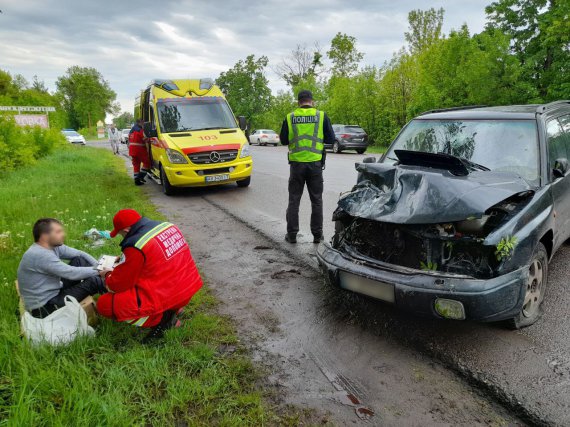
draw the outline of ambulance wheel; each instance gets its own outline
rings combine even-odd
[[[247,187],[249,186],[251,181],[251,177],[249,177],[247,178],[236,182],[238,187]]]
[[[173,187],[170,183],[166,174],[161,165],[160,170],[160,177],[163,190],[164,194],[170,196],[174,194],[175,192],[175,187]]]

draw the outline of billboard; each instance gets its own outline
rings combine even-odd
[[[15,122],[20,126],[39,126],[43,128],[49,128],[49,123],[47,114],[19,114],[14,116]]]

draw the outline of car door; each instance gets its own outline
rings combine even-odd
[[[555,248],[570,237],[570,170],[558,174],[554,171],[558,168],[560,163],[567,162],[570,157],[570,144],[569,137],[564,130],[558,118],[549,120],[546,124],[547,141],[549,156],[549,167],[552,185],[551,186],[552,191],[556,222],[555,239]]]

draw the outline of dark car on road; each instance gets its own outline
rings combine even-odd
[[[430,111],[415,118],[404,127],[381,159],[368,158],[356,165],[358,180],[351,192],[342,196],[333,215],[336,231],[332,241],[318,246],[318,260],[327,281],[341,288],[388,302],[422,315],[458,320],[503,321],[517,329],[533,324],[542,315],[542,303],[547,290],[548,264],[555,252],[570,236],[570,101],[559,101],[543,105],[488,107],[469,107]]]
[[[325,145],[325,148],[332,149],[334,153],[339,153],[346,150],[354,150],[360,154],[364,154],[368,146],[368,136],[364,130],[360,126],[354,125],[348,125],[334,124],[333,128],[335,135],[335,142],[331,145]]]

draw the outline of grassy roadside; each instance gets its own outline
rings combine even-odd
[[[40,216],[53,216],[62,219],[67,227],[69,245],[88,251],[94,255],[119,253],[118,241],[108,241],[102,248],[93,249],[80,235],[89,228],[110,229],[112,216],[119,208],[132,207],[151,217],[160,218],[154,207],[131,183],[120,160],[114,158],[109,152],[88,147],[68,147],[40,161],[33,167],[22,169],[0,179],[0,283],[1,290],[0,309],[0,425],[22,426],[49,425],[97,426],[156,425],[260,425],[283,423],[296,423],[294,419],[279,418],[264,404],[261,394],[255,387],[256,373],[247,356],[240,349],[232,325],[214,313],[215,299],[204,289],[193,299],[182,328],[169,332],[163,346],[147,347],[140,344],[141,331],[129,326],[104,320],[99,324],[96,338],[79,340],[67,347],[55,348],[47,347],[33,348],[20,338],[17,311],[17,298],[14,286],[15,274],[21,255],[32,242],[31,225]]]
[[[388,147],[371,145],[370,147],[369,145],[366,151],[366,152],[370,154],[382,154],[386,152],[387,148]]]

